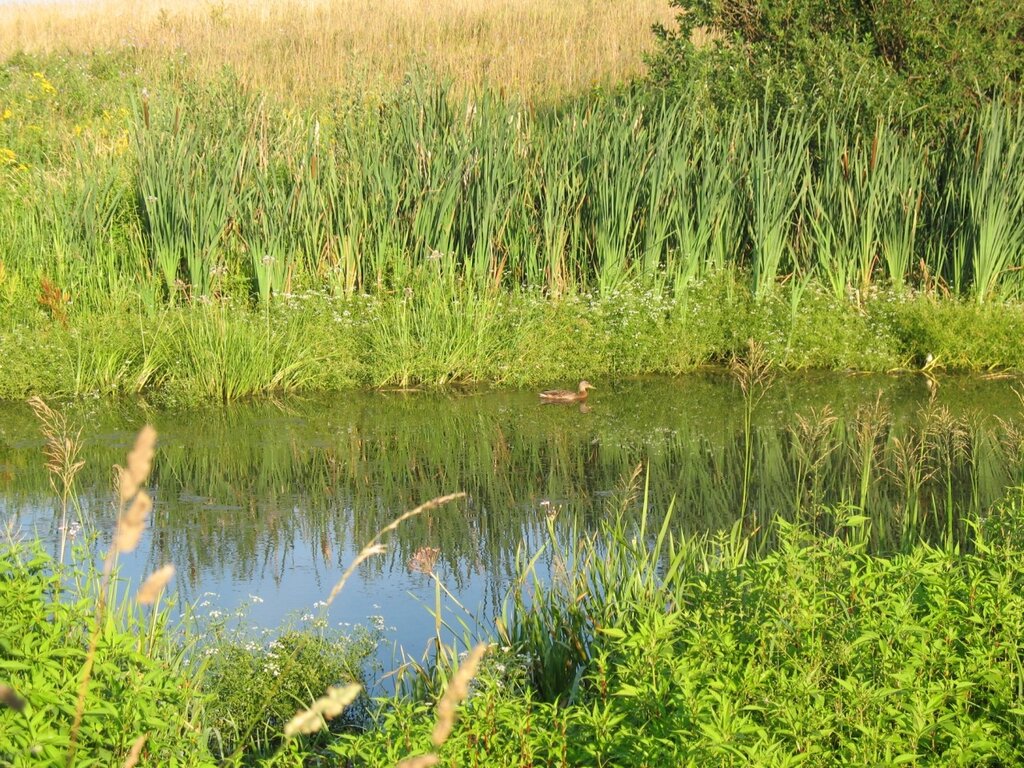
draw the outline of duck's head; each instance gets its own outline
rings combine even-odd
[[[596,389],[596,387],[585,380],[580,382],[580,383],[578,388],[579,392],[583,393],[591,389]]]

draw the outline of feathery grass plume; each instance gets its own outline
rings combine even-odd
[[[139,488],[147,479],[151,470],[157,434],[155,429],[150,425],[146,425],[140,430],[133,447],[127,456],[126,467],[118,468],[118,490],[122,511],[119,517],[111,554],[127,553],[133,551],[137,546],[148,515],[152,508],[152,501],[149,494]],[[124,510],[124,503],[131,501],[130,505]]]
[[[69,506],[73,500],[73,486],[76,475],[86,463],[78,458],[81,445],[81,430],[74,430],[70,425],[65,415],[50,408],[41,398],[34,396],[28,400],[28,404],[42,424],[42,431],[47,444],[44,451],[47,461],[45,465],[50,474],[51,485],[61,500],[61,538],[59,562],[63,562],[67,539],[67,519]]]
[[[20,713],[24,709],[26,702],[16,694],[16,692],[9,686],[5,684],[0,684],[0,705],[6,706]]]
[[[488,645],[483,642],[474,647],[463,662],[450,682],[443,697],[438,704],[437,713],[437,721],[431,737],[434,747],[440,747],[446,740],[450,734],[455,720],[456,708],[468,695],[470,682],[475,675],[480,662],[488,649]]]
[[[753,465],[753,412],[773,383],[774,373],[770,360],[762,344],[749,339],[747,355],[745,359],[735,355],[730,364],[730,369],[740,388],[743,396],[744,444],[744,463],[740,515],[747,516],[749,494]]]
[[[340,579],[334,587],[326,600],[326,604],[330,605],[339,593],[341,592],[347,581],[355,571],[359,565],[371,557],[385,552],[386,548],[383,544],[375,543],[366,546],[361,550],[343,574]]]
[[[148,733],[144,733],[135,740],[123,764],[122,768],[133,768],[137,764],[149,735]]]
[[[406,520],[454,500],[465,497],[464,491],[435,498],[426,502],[415,508],[404,513],[380,530],[360,552],[344,573],[327,598],[324,605],[329,606],[341,591],[348,580],[360,564],[371,557],[385,552],[386,548],[380,541],[381,537],[395,530],[400,524]]]
[[[321,729],[326,719],[330,719],[337,716],[356,699],[362,689],[361,685],[354,683],[343,686],[337,686],[329,688],[326,695],[316,700],[311,707],[298,713],[285,725],[284,731],[285,737],[291,737],[297,734],[312,734]]]
[[[290,737],[299,733],[313,733],[322,726],[323,718],[335,717],[356,698],[361,688],[357,683],[340,688],[330,688],[326,696],[318,700],[308,709],[299,713],[285,726],[284,735]],[[341,591],[358,566],[373,556],[384,553],[387,549],[380,541],[381,537],[397,528],[403,521],[446,503],[465,496],[462,491],[430,500],[404,513],[380,530],[358,554],[334,587],[322,607],[327,608]],[[268,700],[277,692],[275,687],[267,693]],[[233,758],[240,755],[241,745],[234,752]],[[283,660],[284,663],[290,663],[292,656]],[[248,735],[248,733],[240,741],[240,745]]]
[[[175,568],[173,564],[167,564],[151,574],[144,582],[139,589],[136,598],[136,602],[140,605],[152,605],[173,576],[175,572]]]
[[[735,354],[730,363],[730,370],[738,383],[745,399],[752,398],[753,404],[757,404],[771,386],[775,374],[771,362],[763,345],[750,338],[747,343],[748,352],[745,358]]]
[[[118,554],[133,551],[138,544],[146,519],[152,507],[152,501],[148,494],[138,487],[148,478],[154,454],[157,434],[153,426],[147,425],[140,430],[132,449],[128,454],[125,468],[119,468],[118,476],[119,516],[113,540],[105,558],[89,645],[80,678],[74,716],[69,737],[66,763],[73,766],[78,743],[78,736],[84,714],[85,701],[104,620],[109,580]],[[125,510],[125,502],[132,500],[131,505]]]
[[[148,477],[151,470],[152,460],[155,453],[156,431],[151,425],[146,425],[140,431],[136,439],[133,449],[129,452],[126,462],[127,466],[120,471],[120,485],[119,489],[121,501],[125,502],[132,498]]]
[[[81,429],[72,430],[65,415],[52,409],[40,397],[34,396],[28,399],[28,404],[42,424],[42,431],[46,441],[44,452],[47,459],[46,469],[54,475],[62,479],[69,478],[65,483],[69,485],[77,471],[84,465],[84,461],[77,459],[80,446]]]
[[[145,491],[139,491],[130,505],[119,518],[112,549],[117,553],[127,553],[133,551],[137,546],[148,515],[152,508],[152,500]]]

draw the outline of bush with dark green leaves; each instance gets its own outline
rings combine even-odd
[[[656,29],[660,44],[650,63],[652,80],[663,85],[684,87],[707,105],[725,109],[740,103],[759,103],[771,109],[790,107],[826,111],[839,110],[869,121],[879,114],[893,112],[931,126],[968,114],[998,94],[1019,98],[1024,74],[1024,5],[1017,0],[883,0],[869,3],[856,0],[671,0],[679,10],[676,27]]]

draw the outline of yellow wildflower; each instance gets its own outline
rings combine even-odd
[[[16,156],[13,150],[5,147],[0,147],[0,166],[14,163]]]
[[[54,94],[58,91],[42,72],[34,72],[33,77],[37,82],[41,91],[47,94]]]
[[[9,108],[5,108],[0,115],[0,123],[9,119],[13,116],[13,111]]]

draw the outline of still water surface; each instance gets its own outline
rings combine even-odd
[[[637,464],[650,472],[650,513],[660,519],[675,499],[675,527],[690,534],[729,528],[741,515],[745,469],[749,459],[747,517],[751,531],[780,515],[829,528],[836,518],[821,507],[861,506],[874,521],[875,546],[893,549],[918,536],[939,538],[969,510],[983,510],[1024,479],[1024,422],[1015,379],[943,378],[934,393],[923,377],[804,375],[777,379],[756,405],[749,440],[744,425],[745,402],[733,377],[723,373],[599,384],[588,405],[541,405],[534,392],[364,393],[181,411],[149,410],[140,402],[72,404],[65,410],[83,431],[85,465],[78,482],[84,529],[75,534],[80,543],[94,529],[105,549],[113,523],[110,468],[123,460],[139,426],[149,420],[160,434],[152,481],[155,510],[140,548],[122,561],[122,575],[133,580],[167,562],[176,563],[178,602],[228,614],[245,605],[251,622],[268,628],[315,610],[363,545],[400,513],[436,495],[465,490],[468,498],[406,522],[387,540],[388,552],[363,564],[328,613],[332,624],[361,623],[376,615],[389,629],[388,638],[418,656],[434,630],[433,608],[439,582],[485,625],[499,611],[521,554],[533,554],[547,539],[548,521],[564,537],[622,509],[639,516],[641,501],[625,491]],[[60,518],[42,459],[43,437],[27,405],[0,403],[0,517],[8,534],[57,544]],[[449,618],[471,620],[448,597]]]

